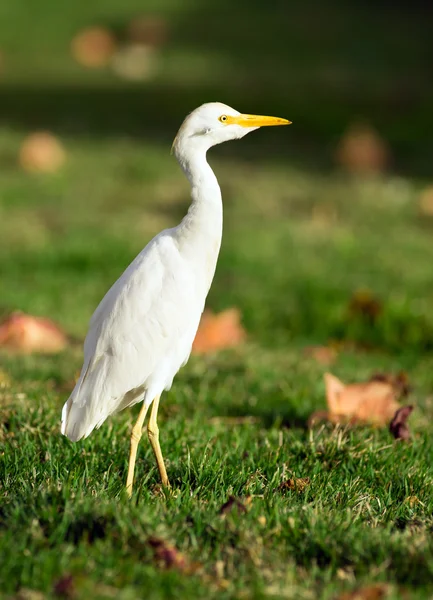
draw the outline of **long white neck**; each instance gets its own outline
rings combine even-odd
[[[223,213],[221,191],[214,173],[207,162],[205,150],[195,148],[187,152],[176,151],[176,156],[183,170],[191,185],[191,192],[192,202],[186,215],[176,229],[179,250],[190,258],[198,268],[202,266],[205,270],[205,276],[207,287],[209,287],[214,274],[222,237]]]
[[[205,152],[201,151],[195,151],[177,156],[180,165],[191,185],[191,195],[192,201],[187,214],[180,225],[182,229],[188,229],[191,235],[197,229],[197,233],[204,232],[205,229],[208,234],[212,232],[216,235],[222,236],[222,202],[221,191],[218,182],[214,173],[207,161]]]

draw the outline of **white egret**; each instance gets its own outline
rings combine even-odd
[[[172,149],[191,186],[192,202],[186,215],[178,226],[163,231],[152,239],[109,290],[93,314],[84,345],[84,361],[80,376],[71,395],[63,407],[61,432],[74,442],[86,437],[112,414],[143,400],[143,404],[131,435],[129,465],[126,485],[128,493],[132,493],[136,455],[147,410],[152,405],[148,428],[148,434],[163,485],[170,486],[159,442],[157,415],[161,392],[170,389],[175,374],[187,362],[215,270],[222,237],[222,201],[220,187],[205,157],[209,148],[223,142],[240,138],[259,127],[290,124],[288,120],[275,117],[242,114],[222,103],[207,103],[194,110],[184,121],[174,141]]]

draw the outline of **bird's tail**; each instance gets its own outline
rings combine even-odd
[[[83,369],[79,379],[76,384],[70,396],[64,405],[62,411],[61,433],[66,436],[72,441],[77,441],[86,437],[92,432],[95,427],[99,427],[108,415],[96,414],[95,403],[89,391],[92,387],[89,380],[95,375],[87,364]]]

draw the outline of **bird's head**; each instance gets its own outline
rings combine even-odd
[[[211,147],[226,141],[242,138],[248,133],[264,126],[288,125],[292,122],[284,118],[243,114],[224,104],[217,102],[203,104],[189,114],[184,121],[173,143],[172,151],[179,157],[186,150],[206,151]]]

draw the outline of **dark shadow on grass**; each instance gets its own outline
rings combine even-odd
[[[230,427],[230,420],[245,419],[246,426],[248,426],[248,418],[257,419],[258,425],[267,429],[274,428],[289,428],[308,429],[308,417],[297,411],[295,407],[278,402],[278,405],[270,406],[266,406],[265,403],[253,407],[249,406],[230,406],[224,407],[224,414],[221,410],[215,418],[220,419],[223,423],[225,419]]]

